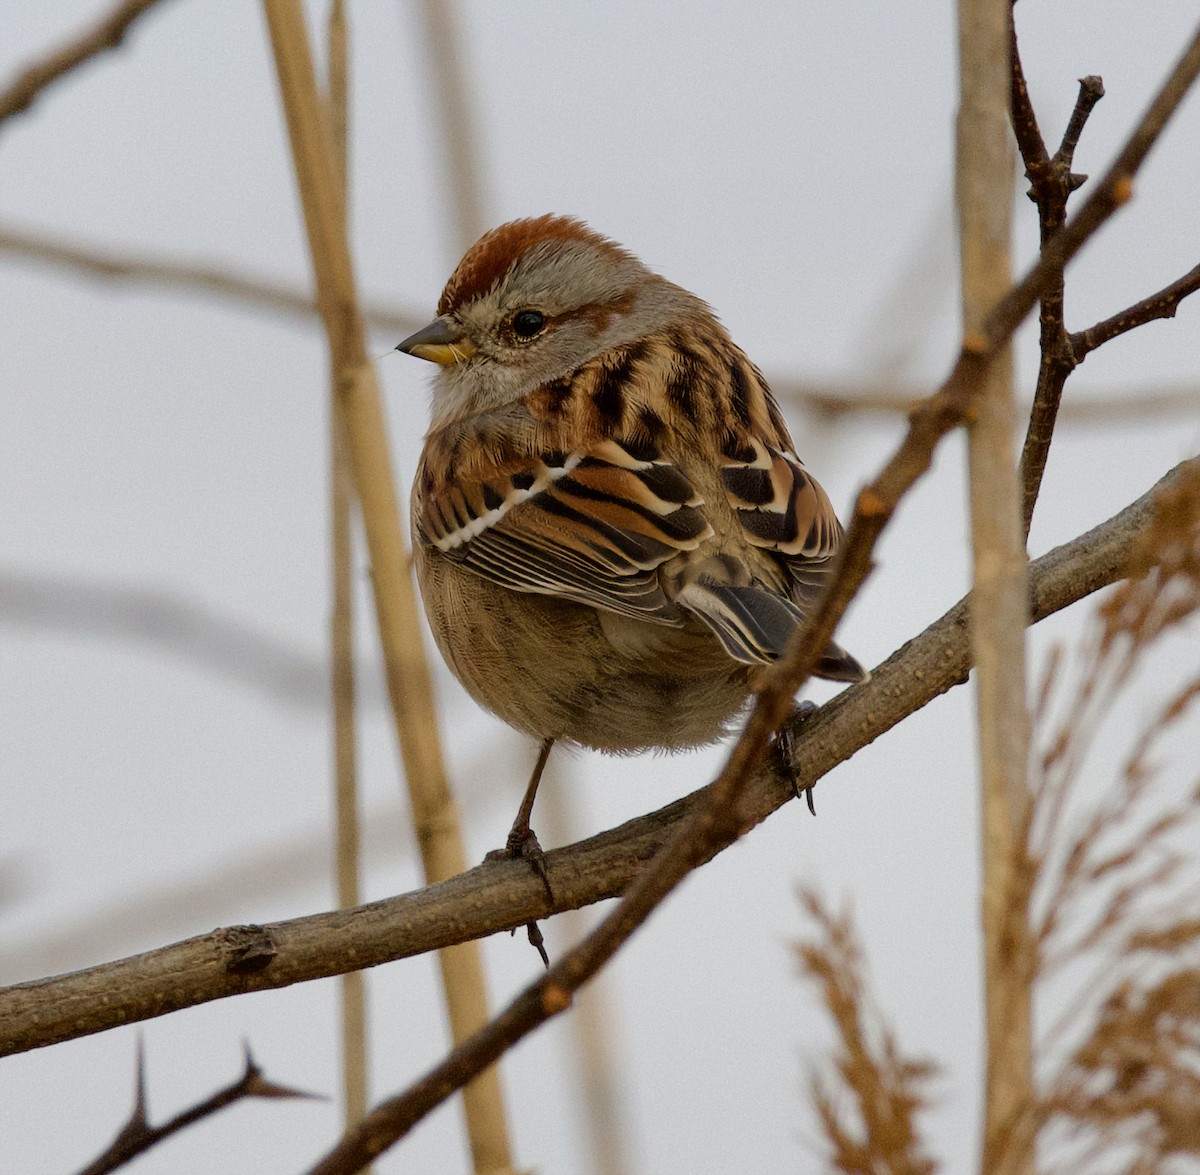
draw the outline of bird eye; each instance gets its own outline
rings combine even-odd
[[[524,310],[517,313],[512,320],[512,328],[515,335],[519,338],[525,340],[532,339],[544,329],[545,323],[544,315],[540,312],[535,310]]]

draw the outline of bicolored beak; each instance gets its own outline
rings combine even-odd
[[[465,361],[475,353],[475,346],[463,334],[459,326],[447,318],[439,317],[400,343],[396,349],[405,353],[445,366]]]

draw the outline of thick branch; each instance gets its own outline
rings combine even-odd
[[[408,957],[519,926],[531,920],[619,895],[695,808],[703,790],[620,827],[546,854],[556,902],[548,908],[543,885],[521,862],[486,864],[426,889],[349,910],[325,913],[262,926],[227,928],[112,963],[0,989],[0,1056],[25,1051],[244,992],[276,988]],[[794,771],[803,785],[814,783],[895,725],[965,679],[970,666],[966,629],[967,605],[961,602],[876,669],[870,682],[833,700],[806,722],[795,740]],[[1117,516],[1031,564],[1031,618],[1041,620],[1118,579],[1130,543],[1146,519],[1154,494],[1178,477],[1182,466]],[[758,772],[741,803],[742,818],[755,825],[792,797],[792,785],[772,769]]]
[[[43,59],[28,66],[18,74],[0,94],[0,122],[27,109],[46,88],[94,56],[119,46],[132,24],[159,0],[123,0],[111,12],[92,27]]]

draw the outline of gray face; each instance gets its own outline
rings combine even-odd
[[[435,426],[465,414],[499,409],[538,386],[562,376],[607,349],[660,330],[687,314],[708,311],[698,299],[651,272],[633,256],[617,255],[586,242],[548,240],[529,249],[490,290],[460,307],[453,317],[476,350],[471,360],[440,369],[435,384],[433,412]],[[541,315],[542,328],[522,337],[538,320],[528,314]]]

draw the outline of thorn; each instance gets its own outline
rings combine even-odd
[[[1087,174],[1070,172],[1067,177],[1067,185],[1068,191],[1073,191],[1077,190],[1083,186],[1089,178]]]
[[[144,1041],[144,1034],[139,1032],[137,1039],[135,1069],[135,1100],[130,1121],[144,1128],[148,1128],[148,1109],[146,1091],[146,1079]]]
[[[531,920],[526,926],[528,941],[538,951],[545,968],[549,969],[550,965],[548,954],[545,948],[543,935],[537,922]]]

